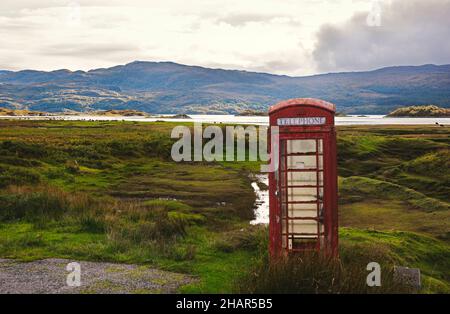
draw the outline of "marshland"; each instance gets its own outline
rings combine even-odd
[[[340,257],[338,261],[318,256],[304,256],[295,261],[284,261],[272,266],[267,260],[267,225],[253,225],[256,196],[252,185],[261,165],[257,162],[173,162],[170,153],[174,140],[169,137],[175,125],[193,127],[191,123],[112,121],[38,121],[0,120],[0,258],[28,261],[50,258],[135,264],[193,276],[196,280],[180,287],[178,292],[218,293],[243,292],[381,293],[410,291],[392,281],[391,272],[394,265],[420,268],[422,275],[421,293],[450,293],[450,257],[449,218],[450,172],[450,128],[429,125],[338,126]],[[365,286],[366,264],[373,261],[382,263],[384,286],[373,289]]]

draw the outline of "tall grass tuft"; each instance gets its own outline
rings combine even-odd
[[[237,280],[235,287],[236,292],[240,293],[281,294],[289,293],[300,294],[343,294],[350,293],[354,294],[379,293],[409,293],[410,289],[394,281],[392,266],[383,263],[381,277],[382,285],[378,287],[370,287],[365,283],[369,273],[366,269],[367,263],[371,261],[379,261],[379,258],[370,257],[365,254],[365,258],[361,258],[361,250],[352,253],[346,252],[347,256],[341,259],[333,258],[324,254],[314,253],[304,253],[269,261],[267,254],[260,260],[251,271]]]
[[[186,235],[186,224],[184,220],[171,217],[164,208],[148,208],[134,204],[122,205],[127,207],[119,211],[109,219],[107,233],[110,240],[117,243],[131,242],[135,244],[154,244],[157,242],[161,243],[167,241],[171,242]]]
[[[69,213],[81,213],[90,210],[94,205],[91,199],[83,194],[65,192],[57,188],[44,185],[35,187],[19,186],[10,186],[5,193],[0,194],[0,221],[23,220],[33,222],[40,220],[48,220],[48,221],[61,219],[65,215]]]
[[[173,215],[173,206],[167,206],[163,203],[154,203],[147,205],[138,202],[107,199],[95,199],[83,193],[70,193],[51,186],[41,185],[33,187],[21,186],[11,186],[5,191],[0,194],[0,222],[23,221],[33,224],[34,228],[41,229],[46,228],[51,224],[61,226],[75,226],[81,232],[104,234],[110,245],[118,251],[124,251],[134,248],[157,248],[162,255],[173,251],[172,247],[175,242],[186,235],[186,228],[191,222],[183,216]],[[195,255],[195,247],[185,252],[178,252],[183,258],[192,259]]]

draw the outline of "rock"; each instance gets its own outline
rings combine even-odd
[[[394,280],[398,282],[409,286],[417,290],[420,290],[421,286],[421,278],[420,269],[407,267],[395,266],[394,269]]]

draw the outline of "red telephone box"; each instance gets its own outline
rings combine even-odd
[[[334,125],[335,105],[321,100],[306,98],[300,98],[281,102],[269,108],[270,130],[273,134],[273,127],[278,125],[279,139],[277,152],[272,150],[271,154],[278,154],[278,168],[269,173],[270,231],[270,252],[273,257],[288,253],[310,250],[323,251],[335,256],[338,252],[338,223],[336,134]],[[269,135],[269,147],[275,147],[271,140]]]

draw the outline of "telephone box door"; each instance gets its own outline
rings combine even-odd
[[[280,177],[278,190],[279,192],[279,203],[281,207],[282,243],[282,247],[288,251],[293,251],[318,250],[325,245],[324,240],[325,233],[324,222],[324,142],[323,138],[286,139],[281,140],[280,151]]]

